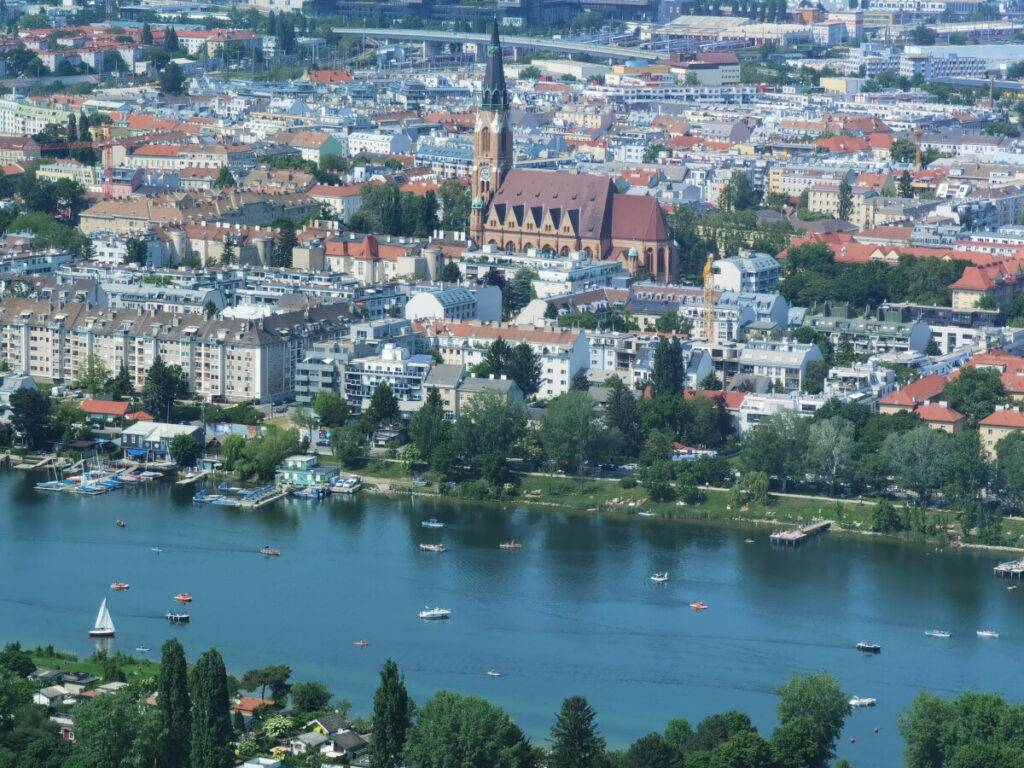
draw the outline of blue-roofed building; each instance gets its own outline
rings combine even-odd
[[[405,416],[419,409],[425,397],[425,382],[434,362],[434,358],[425,354],[411,354],[408,348],[386,343],[378,356],[357,358],[349,361],[345,368],[345,397],[354,413],[361,413],[369,407],[375,389],[383,382],[387,382],[398,401],[400,410]]]

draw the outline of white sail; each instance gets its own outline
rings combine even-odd
[[[99,609],[95,624],[94,631],[100,631],[113,633],[115,628],[107,606],[107,602],[104,598]]]

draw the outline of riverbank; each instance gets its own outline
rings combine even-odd
[[[504,504],[511,503],[568,510],[580,513],[625,517],[637,516],[641,512],[659,519],[687,521],[718,521],[794,527],[816,520],[831,520],[833,532],[887,538],[906,541],[935,543],[953,548],[993,550],[1024,554],[1024,546],[959,543],[958,512],[930,507],[925,510],[926,521],[935,533],[928,535],[903,531],[890,533],[871,531],[872,513],[879,501],[872,499],[846,500],[799,494],[771,494],[771,505],[751,504],[735,509],[731,503],[731,489],[706,486],[700,488],[704,498],[696,504],[673,502],[656,503],[649,500],[643,487],[623,488],[620,479],[568,477],[539,474],[519,474],[518,496],[507,499],[474,499],[442,494],[437,484],[426,488],[415,486],[400,461],[376,460],[368,463],[365,471],[375,474],[360,474],[364,481],[363,492],[390,495],[400,493],[437,498],[449,498],[465,502],[488,501]],[[1024,518],[1005,518],[1003,524],[1004,537],[1024,541]]]

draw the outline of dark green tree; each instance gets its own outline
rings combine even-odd
[[[976,427],[980,421],[995,411],[996,406],[1007,402],[1008,396],[998,369],[969,366],[960,369],[956,376],[947,382],[944,389],[944,396],[951,408],[968,416],[968,426]]]
[[[220,189],[231,188],[237,186],[236,180],[229,167],[226,165],[221,167],[217,177],[212,184],[213,188]]]
[[[434,452],[447,437],[448,427],[440,394],[436,387],[430,387],[423,405],[414,413],[409,422],[408,430],[410,442],[415,445],[424,461],[430,464]]]
[[[403,752],[406,746],[407,735],[410,729],[413,705],[405,687],[404,678],[395,662],[388,659],[383,666],[380,673],[380,683],[374,695],[372,721],[372,731],[374,735],[369,747],[369,768],[397,768],[403,764]]]
[[[681,395],[684,377],[684,371],[681,346],[679,340],[675,338],[660,337],[655,348],[652,370],[651,383],[654,395]]]
[[[623,453],[628,456],[634,457],[638,456],[643,447],[645,437],[642,428],[640,408],[636,398],[632,392],[618,376],[613,376],[608,386],[610,390],[605,409],[604,418],[606,426],[617,431],[621,436]]]
[[[579,472],[586,461],[603,457],[610,447],[609,436],[596,413],[593,400],[584,392],[570,391],[551,400],[538,431],[538,438],[548,459],[558,468],[570,473]]]
[[[185,376],[180,366],[165,364],[161,356],[157,355],[147,374],[142,390],[141,395],[144,410],[159,420],[168,421],[170,410],[177,399],[185,396],[188,390]]]
[[[909,170],[904,170],[901,175],[898,182],[898,192],[900,197],[907,198],[911,198],[913,195],[912,178]]]
[[[72,112],[68,117],[66,134],[68,143],[77,142],[79,139],[76,115]]]
[[[181,644],[177,639],[169,639],[163,645],[159,673],[157,679],[157,709],[163,737],[161,748],[163,755],[162,768],[188,768],[191,742],[191,707],[188,689],[186,657]]]
[[[325,683],[317,681],[311,682],[302,682],[294,684],[291,689],[291,695],[292,709],[297,712],[306,713],[324,711],[328,706],[332,697],[331,691]]]
[[[149,46],[153,45],[153,38],[152,31],[147,21],[142,26],[140,41],[142,45]]]
[[[265,698],[267,694],[267,688],[270,687],[270,696],[274,701],[282,703],[286,699],[290,689],[288,681],[291,675],[291,668],[287,665],[272,665],[267,667],[249,670],[243,676],[240,682],[241,689],[253,691],[259,688],[261,698]]]
[[[229,266],[237,260],[234,238],[228,235],[223,238],[220,256],[220,263],[225,266]]]
[[[556,721],[551,730],[551,748],[548,763],[549,768],[598,768],[604,765],[605,741],[599,734],[596,724],[596,713],[583,696],[573,696],[564,699],[560,712],[556,716]]]
[[[273,266],[284,267],[291,267],[292,263],[293,251],[298,243],[296,235],[295,224],[290,219],[282,218],[274,221],[271,225],[277,227],[278,233],[273,258]]]
[[[350,411],[347,401],[338,393],[327,389],[321,389],[313,398],[310,404],[318,419],[321,426],[330,427],[339,427],[344,425],[348,419]]]
[[[662,735],[655,732],[640,738],[631,745],[625,754],[625,765],[629,768],[673,768],[675,756],[672,749]]]
[[[172,27],[165,32],[164,41],[164,49],[169,53],[176,53],[179,49],[179,41],[175,29]]]
[[[440,281],[447,283],[456,283],[461,282],[462,274],[457,263],[453,261],[449,261],[444,266],[440,275]]]
[[[441,228],[451,232],[464,232],[468,228],[470,207],[470,194],[467,186],[455,180],[449,179],[441,183],[438,188],[439,205],[442,213]]]
[[[838,194],[838,218],[842,220],[848,220],[853,212],[853,203],[852,188],[846,179],[843,179],[839,185]]]
[[[12,393],[9,400],[12,411],[10,419],[15,428],[21,436],[26,446],[33,449],[45,446],[50,438],[53,424],[52,413],[52,401],[46,393],[34,388],[19,388]]]
[[[370,404],[365,414],[365,418],[368,424],[375,428],[382,424],[390,424],[396,422],[400,417],[399,403],[387,381],[381,381],[373,391]]]
[[[542,381],[542,367],[540,359],[529,344],[523,342],[512,348],[504,374],[518,385],[524,397],[529,398],[539,391]]]
[[[481,364],[484,370],[480,371],[481,375],[493,375],[497,377],[507,373],[507,368],[512,352],[512,348],[503,338],[499,337],[490,345],[485,353]]]
[[[802,748],[812,758],[801,762],[807,768],[824,768],[834,756],[835,744],[842,730],[845,719],[852,710],[849,701],[849,694],[843,692],[836,680],[825,672],[802,676],[795,675],[777,690],[780,696],[777,713],[781,731],[792,737],[796,733],[801,734]]]
[[[130,237],[125,242],[125,261],[129,264],[134,264],[140,266],[145,266],[148,259],[148,246],[145,240],[134,237]]]
[[[110,380],[109,387],[111,394],[115,400],[119,400],[132,394],[134,389],[130,373],[129,372],[126,363],[122,362],[117,374]]]
[[[179,434],[172,437],[168,444],[168,453],[171,459],[180,467],[195,467],[197,458],[203,448],[193,435],[187,434]]]
[[[181,93],[185,81],[185,77],[179,65],[172,61],[170,61],[160,74],[159,81],[161,92],[165,94],[176,95]]]
[[[230,743],[233,736],[229,706],[230,708],[226,671],[222,657],[215,649],[211,649],[202,655],[196,663],[192,676],[191,697],[191,735],[190,768],[231,768],[235,763]]]

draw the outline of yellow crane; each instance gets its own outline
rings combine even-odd
[[[703,315],[703,335],[704,341],[711,343],[714,339],[714,279],[713,264],[714,256],[709,254],[703,270],[703,284],[704,292]]]

